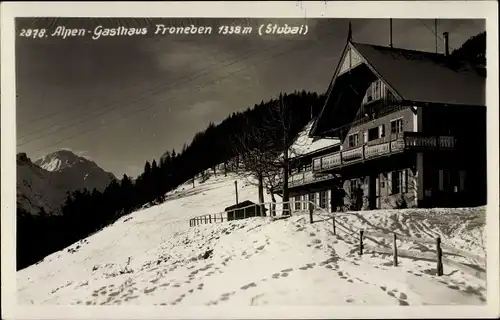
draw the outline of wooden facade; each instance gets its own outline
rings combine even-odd
[[[480,89],[467,94],[463,92],[453,94],[457,90],[484,87],[485,79],[472,71],[451,70],[444,55],[357,44],[348,41],[332,81],[323,110],[315,121],[309,135],[317,138],[332,137],[340,139],[340,144],[317,153],[303,156],[294,163],[289,182],[291,200],[309,200],[331,211],[332,190],[340,185],[348,195],[344,201],[349,202],[356,190],[362,190],[364,209],[415,207],[446,207],[482,205],[486,203],[486,109]],[[430,88],[421,77],[442,77],[441,88]],[[392,71],[390,64],[407,68]],[[376,60],[377,68],[372,64],[371,57]],[[419,69],[425,69],[426,73],[419,74]]]

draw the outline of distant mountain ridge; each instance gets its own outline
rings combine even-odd
[[[19,153],[16,160],[17,166],[17,207],[31,214],[36,215],[42,212],[49,214],[60,214],[62,206],[67,196],[67,192],[71,192],[84,189],[91,190],[95,188],[100,191],[104,190],[116,177],[111,173],[107,172],[101,168],[93,161],[77,155],[70,151],[66,150],[60,150],[47,155],[33,162],[28,157],[25,153]]]

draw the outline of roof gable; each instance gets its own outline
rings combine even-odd
[[[336,96],[332,91],[337,90],[336,83],[338,78],[350,71],[363,64],[391,90],[397,99],[419,103],[454,105],[485,106],[485,78],[480,75],[471,67],[453,68],[449,58],[441,54],[371,45],[348,41],[344,49],[328,89],[325,103],[313,126],[310,134],[314,135],[327,107],[335,107],[330,100]]]
[[[348,44],[339,64],[340,66],[339,70],[336,76],[339,76],[344,73],[347,72],[356,66],[364,62],[366,63],[365,59],[351,46],[353,45]]]
[[[336,82],[338,78],[354,69],[359,66],[363,64],[369,68],[373,74],[386,84],[387,87],[393,92],[394,96],[401,99],[401,98],[397,91],[392,88],[390,84],[386,82],[384,78],[380,76],[370,63],[363,56],[355,47],[352,42],[348,41],[344,49],[331,81],[328,88],[325,102],[320,112],[318,117],[316,118],[309,135],[314,135],[318,126],[318,123],[322,117],[329,102],[332,97],[332,92],[335,86]]]

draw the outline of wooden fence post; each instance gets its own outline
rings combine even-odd
[[[397,242],[397,237],[396,233],[393,233],[393,264],[394,266],[398,266],[398,258],[397,247],[396,240]]]
[[[336,235],[336,229],[335,216],[333,216],[333,234]]]
[[[205,214],[204,219],[204,223],[207,224],[207,217]]]
[[[443,274],[442,254],[441,243],[441,238],[438,236],[436,239],[436,255],[437,265],[436,272],[437,276],[442,276]]]
[[[359,240],[359,255],[362,255],[363,253],[363,232],[365,231],[361,230],[360,229]]]
[[[209,220],[210,225],[212,222],[212,216],[210,215],[208,216]]]
[[[310,222],[312,225],[313,221],[313,210],[312,206],[309,206],[309,212]]]
[[[223,222],[223,213],[222,212],[220,213],[221,217],[221,222]]]

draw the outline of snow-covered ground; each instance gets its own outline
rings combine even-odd
[[[298,213],[286,219],[257,218],[189,227],[189,218],[200,215],[219,212],[234,203],[234,176],[224,177],[219,175],[193,187],[189,182],[170,194],[165,203],[129,214],[97,233],[66,249],[46,257],[42,262],[17,272],[18,303],[40,305],[171,305],[200,306],[217,305],[240,306],[260,305],[275,306],[314,306],[365,305],[395,306],[422,305],[478,305],[486,303],[486,284],[480,268],[486,269],[482,262],[446,255],[450,260],[468,263],[470,268],[461,269],[454,265],[444,264],[444,275],[439,277],[434,274],[436,262],[420,259],[400,257],[398,267],[392,266],[392,255],[375,253],[368,248],[384,246],[384,240],[369,236],[365,238],[366,249],[362,257],[358,253],[358,228],[368,231],[431,239],[438,234],[442,237],[443,244],[485,258],[485,241],[483,233],[486,209],[395,210],[373,211],[339,215],[336,219],[337,235],[333,235],[332,219],[315,215],[315,223],[310,224],[308,213]],[[257,201],[257,187],[239,180],[239,200]],[[399,241],[399,248],[432,255],[433,245],[423,246],[410,241]],[[385,244],[390,249],[393,242],[387,239]]]

